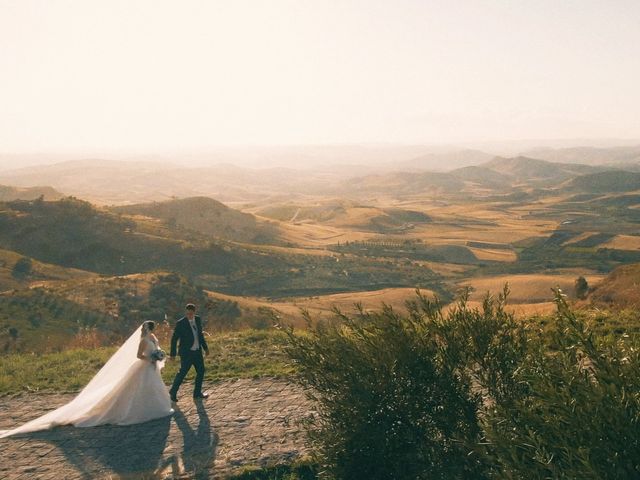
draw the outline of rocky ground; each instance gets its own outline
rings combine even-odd
[[[104,426],[89,428],[60,427],[52,430],[0,439],[0,479],[30,479],[159,478],[223,478],[249,467],[288,463],[307,454],[300,420],[312,414],[311,407],[300,388],[285,380],[262,378],[258,379],[227,381],[204,386],[211,395],[205,401],[195,402],[189,397],[190,385],[184,385],[176,412],[173,416],[133,426]],[[73,394],[29,394],[0,398],[0,430],[19,425],[69,401]]]

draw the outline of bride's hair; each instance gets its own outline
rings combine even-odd
[[[143,323],[141,331],[142,335],[143,336],[150,332],[154,330],[155,326],[155,322],[150,320],[148,320]]]

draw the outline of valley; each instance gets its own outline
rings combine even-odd
[[[358,303],[365,311],[386,304],[399,311],[417,288],[447,304],[468,289],[470,306],[479,305],[487,292],[498,293],[507,282],[511,288],[510,307],[518,316],[545,315],[553,310],[551,289],[558,286],[571,298],[584,303],[605,298],[612,271],[640,262],[640,182],[634,149],[624,159],[619,151],[610,154],[611,161],[576,161],[576,151],[544,151],[553,161],[521,156],[506,158],[470,151],[446,154],[454,168],[442,172],[426,169],[423,162],[438,162],[438,153],[390,164],[379,163],[374,168],[258,169],[228,165],[182,168],[164,164],[86,160],[0,172],[4,195],[0,201],[0,329],[8,333],[0,345],[4,352],[28,351],[44,340],[52,351],[87,341],[89,330],[96,345],[111,344],[144,319],[173,322],[188,300],[200,304],[211,332],[251,328],[266,329],[277,323],[303,327],[302,309],[314,320],[331,318],[333,309],[352,310]],[[590,288],[587,300],[576,298],[575,281],[583,276]]]

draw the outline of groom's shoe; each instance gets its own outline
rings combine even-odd
[[[209,397],[209,394],[207,393],[198,393],[200,394],[195,394],[193,398],[196,399],[205,399]]]

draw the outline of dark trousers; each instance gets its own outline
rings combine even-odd
[[[173,396],[177,395],[178,390],[184,379],[192,366],[194,366],[196,371],[196,375],[194,391],[194,395],[198,395],[202,393],[201,390],[205,372],[204,361],[201,350],[191,351],[180,356],[181,362],[181,367],[177,374],[171,387],[170,392]]]

